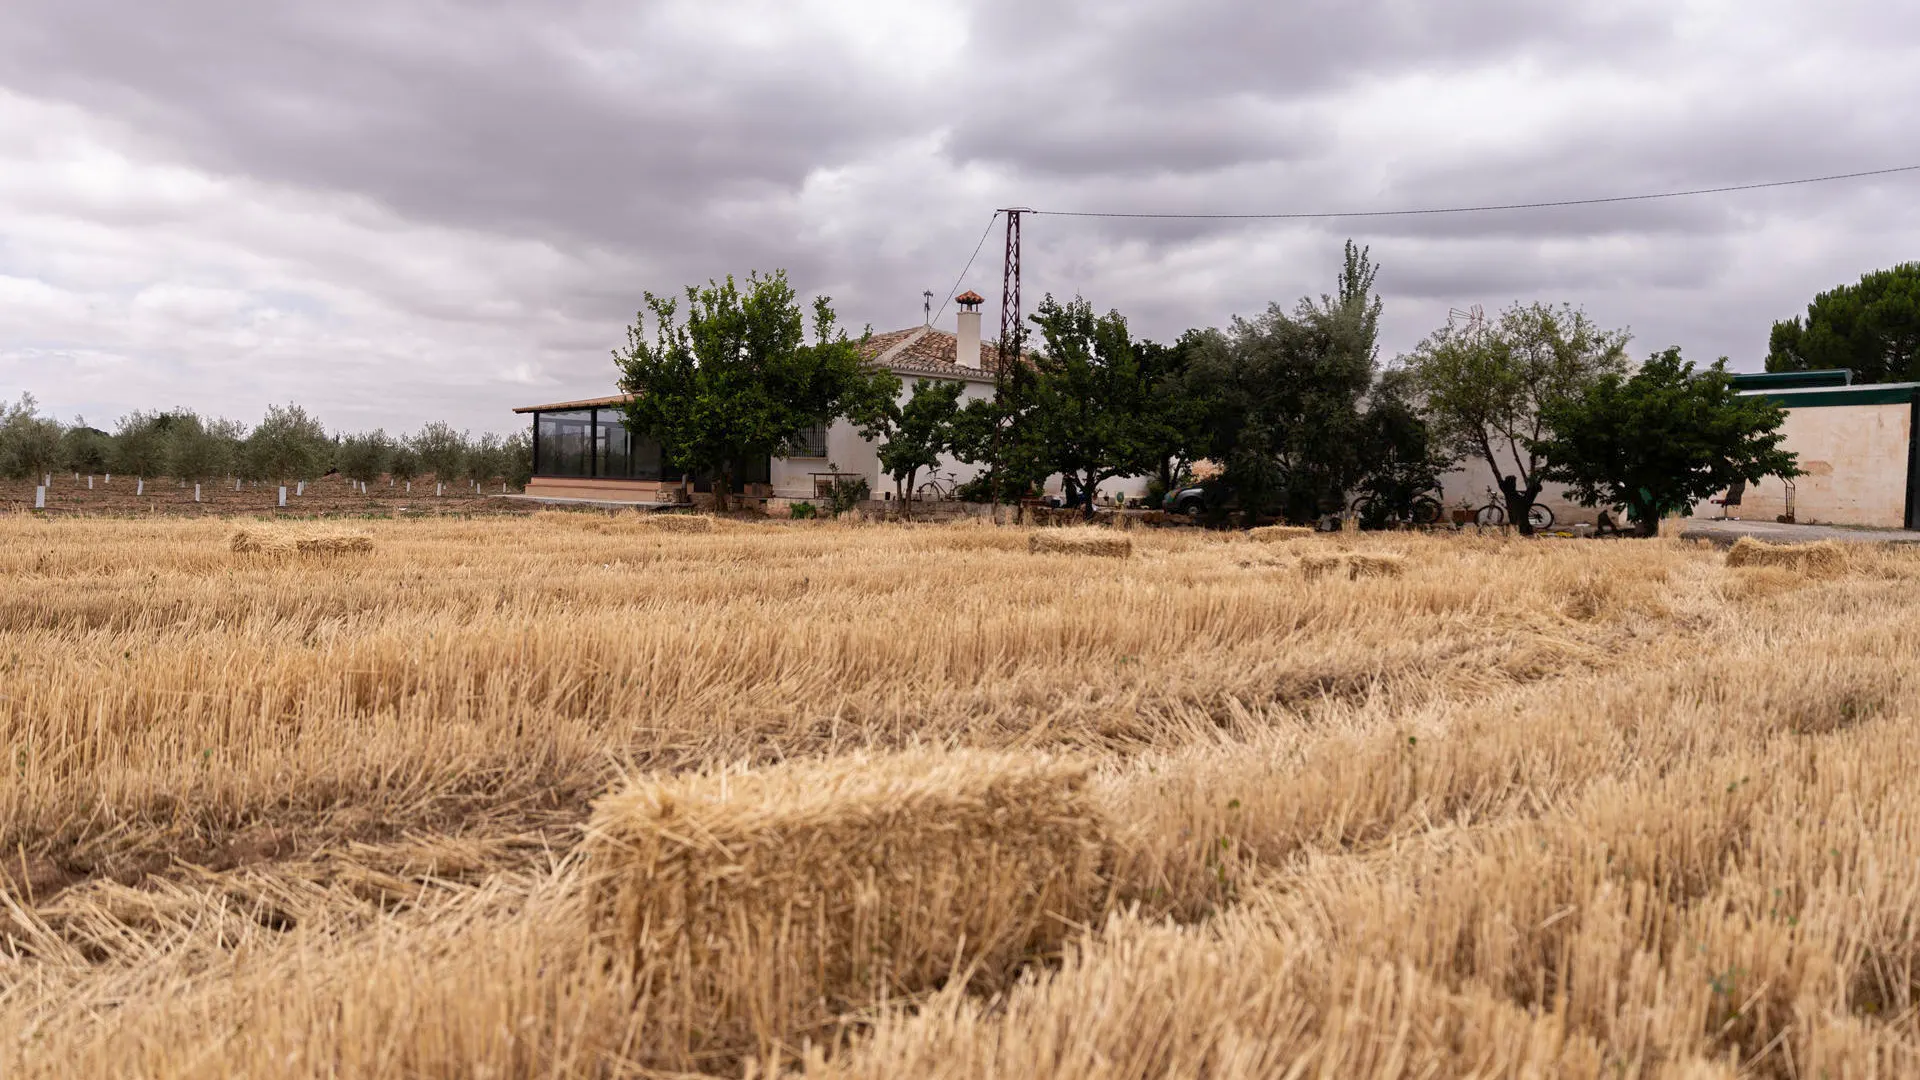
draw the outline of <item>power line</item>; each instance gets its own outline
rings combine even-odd
[[[1387,210],[1300,213],[1166,213],[1033,210],[1029,213],[1066,217],[1144,219],[1275,220],[1305,220],[1347,218],[1369,218],[1472,213],[1625,203],[1803,185],[1919,171],[1920,163],[1887,168],[1805,178],[1633,195],[1497,204]]]
[[[991,216],[974,251],[952,287],[947,292],[947,299],[943,301],[940,309],[929,325],[936,323],[943,317],[946,306],[952,299],[981,250],[987,237],[991,232],[994,222],[998,220],[1000,212],[996,210]]]

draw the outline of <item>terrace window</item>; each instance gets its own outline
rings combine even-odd
[[[543,476],[584,477],[592,475],[593,426],[593,410],[584,409],[537,413],[535,473]]]

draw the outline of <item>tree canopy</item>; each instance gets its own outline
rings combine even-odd
[[[1405,360],[1439,446],[1456,458],[1476,458],[1485,462],[1497,480],[1509,519],[1523,533],[1530,532],[1529,513],[1544,484],[1544,461],[1536,448],[1549,433],[1545,409],[1556,400],[1578,394],[1600,376],[1625,372],[1627,332],[1601,330],[1579,309],[1537,303],[1510,307],[1491,323],[1475,321],[1436,329]]]
[[[724,509],[736,467],[749,459],[778,455],[795,443],[805,429],[830,422],[898,389],[894,375],[865,365],[855,342],[837,328],[828,297],[813,300],[814,341],[806,342],[804,315],[782,270],[769,275],[750,274],[743,292],[732,277],[685,290],[685,324],[675,300],[645,293],[646,307],[629,327],[627,348],[614,351],[622,391],[632,396],[624,409],[628,430],[659,442],[665,461],[685,471],[712,473],[719,503]],[[655,325],[650,339],[644,326],[649,313]]]
[[[1373,290],[1377,271],[1366,249],[1347,243],[1335,294],[1300,300],[1290,312],[1275,304],[1254,320],[1236,318],[1227,332],[1207,331],[1192,339],[1191,390],[1201,402],[1200,436],[1208,456],[1224,468],[1210,486],[1219,500],[1235,499],[1248,517],[1276,511],[1291,520],[1306,521],[1341,508],[1349,490],[1364,470],[1359,454],[1362,403],[1375,377],[1380,300]]]
[[[1736,393],[1724,358],[1702,371],[1684,360],[1676,347],[1652,355],[1631,377],[1611,372],[1544,406],[1544,422],[1551,433],[1532,448],[1546,460],[1545,478],[1569,485],[1572,495],[1585,506],[1624,506],[1642,536],[1656,536],[1662,516],[1688,512],[1695,503],[1738,482],[1756,482],[1767,475],[1791,477],[1799,474],[1795,455],[1781,448],[1785,409],[1768,399]]]
[[[1920,380],[1920,263],[1908,263],[1866,274],[1856,285],[1843,285],[1815,296],[1805,315],[1773,324],[1766,366],[1768,372],[1849,368],[1857,381],[1869,383]]]
[[[1032,378],[1025,383],[1026,414],[1019,430],[1031,458],[1045,474],[1059,473],[1070,480],[1078,503],[1091,512],[1100,485],[1116,477],[1153,473],[1174,449],[1179,434],[1168,411],[1170,382],[1167,350],[1132,341],[1125,318],[1116,310],[1097,316],[1089,302],[1077,297],[1063,304],[1048,294],[1031,320],[1039,329],[1044,345],[1031,362]]]

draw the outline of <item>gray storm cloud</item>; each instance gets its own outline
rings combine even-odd
[[[251,420],[271,401],[300,400],[336,427],[408,428],[441,416],[479,431],[511,428],[511,404],[603,391],[612,376],[608,355],[642,297],[729,272],[784,266],[804,292],[831,292],[846,323],[888,329],[917,322],[922,289],[947,290],[996,205],[1127,211],[1315,211],[1613,195],[1904,164],[1920,77],[1920,12],[1905,4],[1525,2],[1244,4],[1219,0],[921,5],[875,3],[265,3],[14,0],[0,29],[0,393],[29,389],[60,414],[104,422],[130,409],[180,404]],[[1158,338],[1328,289],[1341,239],[1370,243],[1381,266],[1388,353],[1409,346],[1457,305],[1566,299],[1656,345],[1757,365],[1771,320],[1793,314],[1818,290],[1913,255],[1920,236],[1920,178],[1911,176],[1668,202],[1504,214],[1291,223],[1034,218],[1028,223],[1028,294],[1079,292]],[[997,235],[961,284],[998,296]]]

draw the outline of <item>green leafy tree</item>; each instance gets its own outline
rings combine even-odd
[[[1437,488],[1439,476],[1452,462],[1437,448],[1426,423],[1415,405],[1411,374],[1403,368],[1382,373],[1369,393],[1359,429],[1361,470],[1357,488],[1366,497],[1366,511],[1372,520],[1362,519],[1362,527],[1380,527],[1390,519],[1414,520],[1414,501]]]
[[[1152,389],[1145,404],[1152,424],[1148,440],[1154,464],[1150,492],[1156,496],[1183,486],[1188,481],[1193,463],[1203,454],[1207,399],[1194,385],[1192,360],[1205,338],[1205,332],[1196,330],[1185,333],[1171,345],[1142,340],[1133,346],[1143,381]]]
[[[392,443],[383,430],[345,436],[339,440],[336,463],[339,472],[347,479],[367,484],[373,484],[386,472],[392,452]]]
[[[999,504],[1013,503],[1039,490],[1049,472],[1041,457],[1041,442],[1031,434],[1037,380],[1029,352],[1010,347],[1004,355],[1024,355],[1028,362],[999,364],[995,374],[995,391],[992,397],[969,400],[957,413],[953,422],[953,453],[959,460],[983,466],[981,472],[972,480],[962,485],[956,495],[963,500]]]
[[[387,463],[387,472],[393,481],[406,484],[418,476],[421,470],[420,460],[417,453],[407,441],[401,439],[392,446]]]
[[[505,472],[504,451],[504,442],[497,433],[484,433],[472,442],[465,463],[466,478],[481,485],[500,479]]]
[[[298,405],[269,406],[265,417],[247,438],[242,452],[243,464],[249,479],[275,480],[283,483],[289,479],[307,480],[321,474],[331,465],[332,442],[321,422]]]
[[[534,463],[532,440],[529,433],[523,430],[509,435],[501,445],[501,476],[512,487],[524,490],[532,476]]]
[[[1663,516],[1688,512],[1695,503],[1738,482],[1757,482],[1765,476],[1799,476],[1796,455],[1782,449],[1785,408],[1758,396],[1742,397],[1734,390],[1724,357],[1704,371],[1683,360],[1679,349],[1673,348],[1654,354],[1631,377],[1611,372],[1544,406],[1546,426],[1552,433],[1533,447],[1547,461],[1546,478],[1569,485],[1572,495],[1585,506],[1625,506],[1640,536],[1656,536]]]
[[[1027,455],[1049,474],[1059,473],[1068,479],[1079,504],[1091,516],[1099,485],[1115,477],[1153,473],[1177,439],[1163,409],[1165,351],[1135,347],[1123,316],[1117,310],[1097,317],[1089,303],[1079,297],[1062,305],[1049,294],[1032,318],[1045,344],[1031,362],[1032,373],[1020,435],[1028,445]],[[1143,362],[1142,351],[1151,352],[1152,360]]]
[[[1508,518],[1524,534],[1533,531],[1528,516],[1546,481],[1544,460],[1537,448],[1549,434],[1545,409],[1560,398],[1578,395],[1601,377],[1625,372],[1627,332],[1600,330],[1581,310],[1537,304],[1512,306],[1491,324],[1450,325],[1431,334],[1406,358],[1429,424],[1441,447],[1457,458],[1478,458],[1486,463],[1498,482]]]
[[[462,477],[470,447],[468,437],[441,420],[427,423],[409,442],[423,470],[432,474],[438,482],[450,483]]]
[[[171,430],[178,419],[178,413],[151,413],[136,410],[119,420],[113,439],[112,466],[115,471],[141,478],[161,476],[166,469]]]
[[[60,462],[62,431],[57,421],[39,415],[37,402],[31,394],[24,393],[14,405],[0,405],[0,473],[10,478],[38,478]]]
[[[955,438],[954,423],[959,413],[964,386],[961,382],[917,380],[911,396],[902,404],[895,395],[888,395],[878,407],[865,410],[855,419],[864,438],[882,440],[876,453],[882,470],[894,480],[896,493],[905,514],[910,517],[918,472],[936,467],[942,455],[952,453]]]
[[[1347,242],[1335,294],[1300,300],[1290,313],[1274,303],[1256,320],[1235,319],[1228,332],[1204,331],[1193,340],[1192,391],[1201,396],[1206,454],[1223,469],[1208,485],[1211,501],[1236,501],[1249,520],[1274,511],[1293,521],[1308,521],[1343,507],[1348,491],[1365,472],[1360,452],[1363,401],[1374,380],[1381,301],[1373,289],[1377,271],[1366,250]]]
[[[1817,295],[1804,316],[1773,324],[1766,370],[1784,371],[1850,368],[1857,381],[1871,383],[1920,379],[1920,262],[1912,262],[1866,274],[1856,285],[1844,285]]]
[[[76,417],[74,424],[61,434],[60,461],[62,468],[76,473],[95,474],[104,473],[111,466],[112,450],[112,436],[103,430],[86,425],[82,418]]]
[[[740,463],[784,452],[810,426],[827,424],[860,408],[892,374],[864,364],[855,342],[837,330],[828,297],[817,297],[813,303],[814,341],[806,342],[804,316],[783,270],[769,276],[749,275],[743,292],[732,278],[685,290],[686,320],[682,325],[676,300],[645,294],[646,308],[628,329],[626,349],[614,351],[621,390],[632,396],[625,408],[625,423],[633,434],[659,442],[665,462],[684,471],[712,474],[718,506],[725,510]],[[655,326],[649,339],[644,325],[650,313]]]
[[[188,483],[200,483],[225,474],[232,468],[242,426],[230,421],[206,420],[187,409],[173,413],[167,426],[164,447],[165,473]]]

